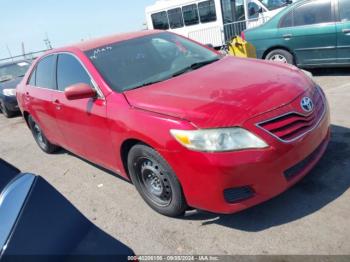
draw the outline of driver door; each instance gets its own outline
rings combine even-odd
[[[314,0],[312,1],[308,1],[295,7],[293,11],[293,28],[291,28],[290,33],[284,35],[285,46],[286,46],[296,54],[297,65],[308,65],[313,66],[317,65],[332,64],[336,62],[337,53],[336,48],[336,25],[333,11],[332,0],[324,0],[322,1]]]
[[[110,133],[106,116],[106,101],[102,95],[95,98],[88,98],[76,100],[69,100],[65,97],[64,90],[69,86],[80,83],[85,83],[89,85],[93,88],[92,79],[79,60],[74,56],[68,53],[58,54],[57,67],[57,86],[59,91],[55,93],[54,99],[56,106],[56,121],[64,137],[67,148],[73,152],[91,161],[99,164],[110,169],[113,162],[112,146]]]

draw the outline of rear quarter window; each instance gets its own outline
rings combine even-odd
[[[36,84],[36,69],[34,69],[31,74],[27,83],[28,84],[32,86],[35,86]]]

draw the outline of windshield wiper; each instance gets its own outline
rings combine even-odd
[[[209,60],[202,61],[194,63],[189,66],[174,73],[169,77],[168,77],[153,81],[145,82],[141,84],[134,87],[128,88],[124,88],[123,91],[127,91],[136,89],[147,86],[155,84],[167,80],[172,77],[176,77],[176,76],[180,75],[189,71],[195,70],[199,68],[212,63],[221,59],[218,56],[217,58]]]
[[[162,80],[151,81],[143,83],[140,85],[138,85],[134,87],[128,88],[124,88],[123,91],[127,91],[136,89],[147,86],[161,82],[165,81],[167,79],[160,79]]]
[[[175,77],[185,73],[189,71],[192,71],[200,68],[206,65],[210,64],[219,60],[221,59],[219,58],[214,58],[216,59],[207,60],[194,63],[189,66],[182,69],[172,74],[172,77]]]

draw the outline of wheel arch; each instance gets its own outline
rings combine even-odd
[[[291,55],[292,53],[293,58],[295,63],[297,64],[297,58],[294,52],[289,48],[285,46],[281,45],[275,45],[277,46],[273,46],[264,51],[262,58],[263,59],[265,59],[268,54],[272,51],[274,50],[281,49],[286,51],[290,53]]]
[[[128,165],[127,163],[128,159],[128,155],[132,147],[138,144],[142,144],[150,147],[154,149],[155,148],[140,139],[136,138],[129,138],[125,140],[124,140],[121,145],[120,148],[120,155],[123,168],[125,173],[130,181],[131,181],[130,176],[128,169]]]
[[[29,127],[29,124],[28,119],[30,114],[26,111],[23,111],[23,116],[28,127]]]

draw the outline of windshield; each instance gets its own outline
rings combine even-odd
[[[196,69],[218,60],[219,56],[214,52],[191,41],[173,34],[167,33],[159,33],[101,47],[86,52],[86,54],[113,90],[120,92],[137,88],[165,80]]]
[[[259,0],[260,2],[266,6],[269,11],[274,10],[284,6],[287,5],[287,0]]]
[[[19,63],[9,64],[4,66],[0,66],[0,82],[8,81],[18,77],[23,77],[27,71],[29,67],[29,63],[27,62],[17,62]]]

